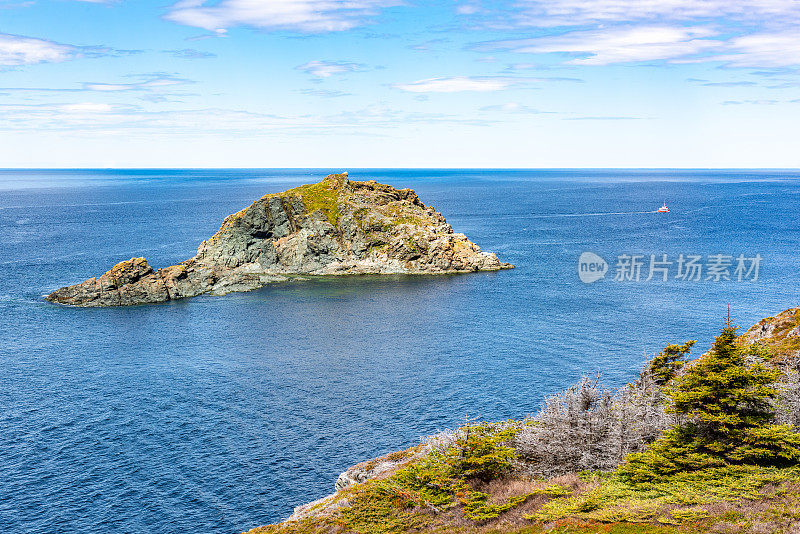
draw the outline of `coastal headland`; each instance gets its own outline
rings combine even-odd
[[[338,476],[331,495],[297,508],[284,522],[254,529],[247,534],[281,534],[342,533],[375,534],[420,533],[543,534],[800,533],[800,309],[795,307],[762,320],[740,336],[729,321],[708,352],[693,360],[687,358],[694,341],[668,346],[645,366],[639,378],[617,390],[604,389],[596,376],[588,376],[570,388],[545,400],[539,414],[522,420],[473,423],[429,437],[413,447],[356,464]]]

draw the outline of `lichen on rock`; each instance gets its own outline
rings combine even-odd
[[[251,205],[225,218],[220,228],[212,237],[201,243],[195,256],[179,264],[157,270],[152,269],[144,258],[136,258],[120,263],[99,278],[56,290],[46,298],[51,302],[80,306],[114,306],[160,302],[194,296],[205,293],[216,294],[251,290],[293,275],[398,274],[438,274],[498,270],[514,267],[500,261],[495,254],[483,252],[463,234],[455,233],[441,214],[423,204],[412,189],[399,189],[373,181],[350,181],[347,173],[329,175],[319,183],[301,186],[279,193],[265,195]]]

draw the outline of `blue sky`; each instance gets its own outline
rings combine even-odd
[[[504,2],[395,0],[167,0],[0,0],[0,167],[538,167],[800,167],[800,2],[793,0],[512,0]]]

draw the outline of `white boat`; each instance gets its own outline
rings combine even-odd
[[[666,204],[664,203],[661,208],[660,208],[656,211],[659,213],[667,213],[670,211]]]

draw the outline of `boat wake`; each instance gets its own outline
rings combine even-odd
[[[573,217],[605,216],[620,215],[649,214],[658,213],[657,209],[649,211],[639,211],[617,212],[607,212],[585,213],[563,214],[532,215],[528,218],[550,218]]]

